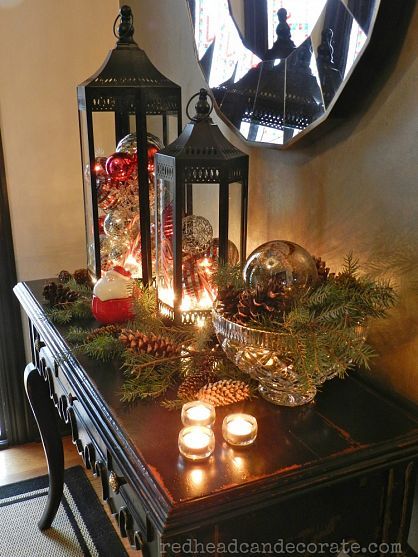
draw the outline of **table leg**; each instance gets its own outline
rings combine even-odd
[[[48,387],[33,364],[30,364],[26,367],[24,376],[26,392],[40,432],[48,467],[49,479],[49,485],[48,500],[38,525],[40,530],[44,530],[50,527],[57,513],[61,500],[63,492],[64,466],[64,458],[61,438],[58,427],[56,414],[54,406],[49,396],[49,392]]]

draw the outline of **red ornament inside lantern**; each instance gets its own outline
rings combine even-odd
[[[155,166],[154,161],[154,156],[159,150],[156,146],[149,143],[148,144],[147,154],[148,162],[148,172],[153,173],[154,173]]]
[[[94,169],[97,178],[98,177],[104,177],[106,174],[106,157],[97,157],[95,160]]]
[[[117,152],[110,156],[106,161],[106,171],[109,176],[114,180],[119,181],[125,181],[131,176],[134,171],[135,167],[135,157],[127,153],[121,153]]]

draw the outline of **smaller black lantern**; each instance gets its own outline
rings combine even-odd
[[[162,145],[157,137],[162,138],[164,144],[168,143],[169,127],[172,116],[175,121],[175,136],[181,131],[181,91],[179,86],[169,80],[156,69],[134,40],[133,16],[130,6],[122,6],[120,13],[114,24],[114,32],[118,40],[115,48],[111,50],[103,65],[96,73],[77,88],[84,183],[88,269],[94,279],[100,278],[102,272],[116,265],[124,266],[135,277],[141,278],[148,284],[153,276],[153,239],[151,233],[151,216],[154,212],[154,154]]]
[[[195,115],[185,127],[178,139],[155,155],[156,201],[156,235],[158,300],[160,313],[178,323],[188,323],[203,324],[209,313],[216,294],[213,282],[213,276],[219,262],[235,264],[245,259],[247,223],[248,174],[249,158],[226,139],[210,117],[213,106],[209,106],[207,90],[203,89],[189,100],[187,111],[189,117],[188,108],[192,100],[198,96]]]

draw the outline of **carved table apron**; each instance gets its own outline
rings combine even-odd
[[[418,416],[416,410],[386,398],[355,377],[334,380],[325,385],[314,403],[296,408],[277,407],[258,399],[217,410],[215,452],[208,462],[197,464],[188,463],[178,454],[177,439],[181,426],[179,412],[171,412],[161,407],[158,401],[144,401],[133,405],[121,404],[119,391],[124,378],[116,363],[101,364],[80,356],[75,357],[62,336],[66,329],[51,324],[43,311],[41,294],[44,280],[17,284],[15,292],[29,319],[33,360],[25,370],[27,393],[40,430],[49,467],[50,489],[47,506],[39,523],[40,529],[49,528],[54,518],[62,496],[63,456],[56,415],[71,425],[73,441],[87,469],[101,478],[103,495],[118,521],[120,533],[146,555],[225,554],[243,554],[252,550],[250,555],[304,553],[302,545],[292,552],[285,544],[322,543],[322,554],[337,554],[336,545],[351,539],[362,547],[377,548],[379,544],[398,544],[392,552],[406,551],[418,455]],[[255,414],[259,425],[259,435],[254,446],[239,450],[228,446],[222,441],[221,426],[224,415],[237,410]]]

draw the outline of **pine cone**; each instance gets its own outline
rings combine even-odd
[[[216,300],[216,307],[225,318],[230,319],[236,314],[238,308],[239,292],[231,285],[219,290]]]
[[[197,394],[197,399],[211,404],[214,406],[223,406],[237,402],[248,400],[250,397],[250,390],[248,385],[242,381],[228,380],[220,380],[202,387]]]
[[[316,265],[318,276],[318,280],[319,284],[322,284],[326,282],[328,278],[330,269],[326,266],[326,262],[321,259],[321,257],[319,257],[313,256]]]
[[[259,321],[262,317],[269,316],[275,319],[282,319],[284,313],[290,309],[291,299],[289,294],[278,278],[271,278],[268,282],[266,287],[258,285],[255,289],[245,290],[239,295],[239,297],[235,319],[239,324],[245,325],[252,321]]]
[[[89,273],[87,269],[78,269],[74,271],[73,277],[76,283],[80,285],[86,285],[90,286],[91,282]]]
[[[97,337],[103,335],[107,335],[115,337],[117,337],[120,335],[122,328],[112,324],[108,325],[97,328],[93,330],[86,336],[86,340],[89,342],[93,340]]]
[[[43,291],[43,295],[45,299],[49,301],[50,306],[55,306],[59,304],[63,304],[75,302],[79,296],[77,292],[64,285],[56,283],[52,281],[44,285]]]
[[[196,398],[198,391],[207,384],[215,382],[217,378],[215,373],[211,371],[203,371],[201,372],[197,372],[187,376],[182,382],[178,388],[177,395],[179,399],[190,400]]]
[[[63,270],[59,273],[58,278],[59,282],[63,284],[65,284],[69,282],[72,278],[72,274],[65,270]]]
[[[119,340],[127,347],[129,351],[144,354],[148,354],[160,358],[176,355],[180,353],[181,347],[176,344],[170,339],[152,334],[147,335],[139,331],[133,331],[129,329],[122,329],[119,336]]]

